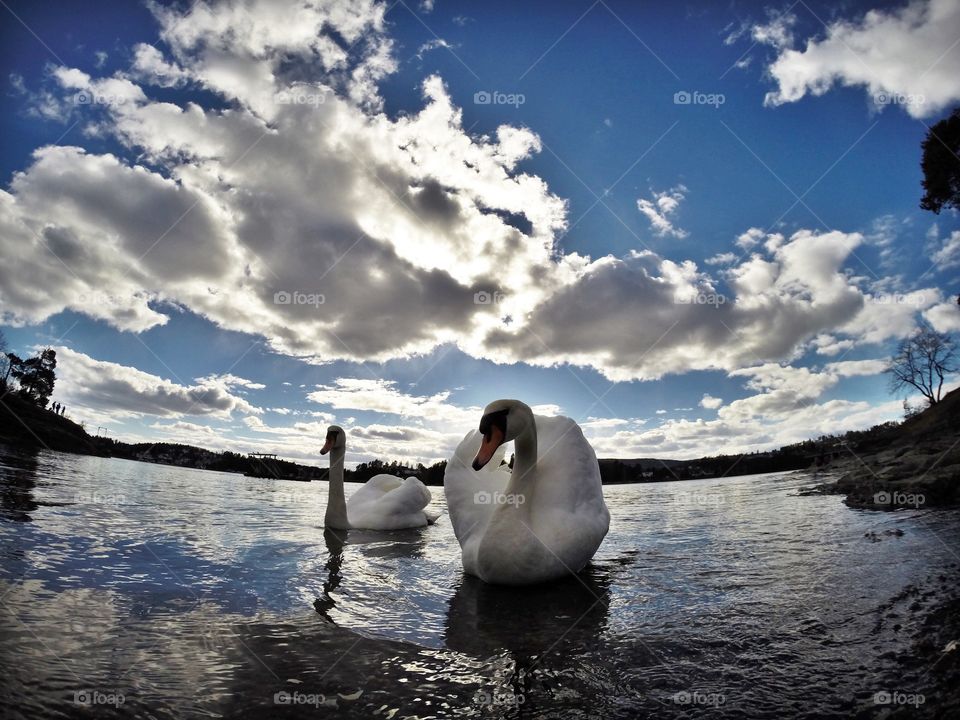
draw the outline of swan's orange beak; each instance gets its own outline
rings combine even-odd
[[[329,433],[326,438],[325,444],[320,451],[320,454],[323,455],[327,454],[332,448],[334,444],[336,437],[334,433]]]
[[[479,470],[487,464],[493,456],[496,451],[504,441],[504,434],[498,426],[491,426],[489,434],[484,436],[479,450],[472,464],[472,466],[475,471]]]

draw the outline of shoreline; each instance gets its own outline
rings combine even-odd
[[[960,505],[960,391],[954,390],[935,405],[894,427],[878,430],[857,443],[844,443],[842,456],[819,468],[837,478],[809,489],[808,494],[842,494],[846,505],[852,508],[879,510],[895,510],[901,508],[946,507]]]
[[[884,510],[908,507],[942,507],[960,504],[960,389],[949,393],[940,403],[898,425],[881,425],[866,431],[853,431],[837,438],[824,437],[771,451],[683,460],[650,458],[632,459],[598,459],[604,485],[647,484],[805,470],[831,478],[806,490],[803,494],[840,494],[850,508]],[[163,442],[130,444],[108,438],[90,436],[80,424],[8,393],[0,401],[0,442],[14,449],[34,448],[181,467],[246,474],[254,467],[249,457],[237,453],[216,452],[197,447]],[[418,477],[429,487],[443,486],[443,464],[416,467],[372,461],[347,472],[346,482],[361,483],[380,472]],[[297,482],[326,479],[327,468],[278,460],[282,473],[271,479]]]

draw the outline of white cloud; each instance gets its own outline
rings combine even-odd
[[[455,46],[452,45],[444,39],[440,38],[435,38],[420,45],[415,55],[418,59],[422,60],[424,55],[431,50],[442,49],[452,50]]]
[[[670,218],[674,215],[680,204],[684,200],[687,188],[681,184],[673,188],[660,192],[654,192],[650,200],[643,198],[637,200],[638,210],[648,218],[656,235],[661,237],[669,235],[681,239],[687,237],[688,233],[684,230],[674,226]]]
[[[960,332],[960,306],[955,302],[951,301],[938,304],[930,308],[923,313],[924,317],[935,330],[943,333]]]
[[[836,336],[826,333],[821,333],[811,341],[818,354],[828,356],[835,356],[842,352],[852,349],[855,345],[854,341],[850,339],[839,340]]]
[[[405,393],[398,389],[395,382],[380,379],[352,378],[338,378],[332,386],[322,386],[306,396],[310,401],[339,410],[359,410],[421,419],[430,422],[439,422],[458,427],[469,427],[479,421],[481,408],[462,409],[447,402],[450,392],[444,392],[429,396],[418,396]]]
[[[152,100],[126,77],[95,79],[76,69],[58,68],[54,74],[61,87],[119,99],[96,110],[105,115],[99,126],[149,163],[169,168],[169,177],[110,155],[92,155],[79,148],[43,148],[0,196],[0,247],[8,260],[0,270],[1,321],[14,324],[35,323],[64,309],[78,310],[135,333],[165,322],[164,302],[184,306],[223,327],[264,336],[274,350],[311,360],[396,358],[429,351],[440,344],[472,338],[475,346],[503,314],[524,315],[583,260],[574,254],[554,260],[555,233],[566,223],[566,205],[537,177],[512,172],[518,162],[541,148],[537,135],[523,128],[500,127],[495,139],[469,136],[440,79],[425,80],[423,111],[392,120],[377,111],[376,80],[391,70],[388,39],[383,36],[382,5],[359,1],[325,8],[301,7],[293,24],[269,2],[196,4],[182,19],[173,8],[155,8],[174,59],[140,47],[131,76],[162,84],[190,82],[220,95],[231,107],[225,111]],[[321,80],[308,86],[288,78],[290,62],[321,65]],[[475,293],[499,291],[506,299],[498,308],[474,304]],[[343,41],[356,44],[357,61],[335,51]],[[278,292],[295,300],[277,304]],[[324,303],[295,301],[323,296]]]
[[[500,329],[489,334],[484,352],[501,362],[518,360],[545,365],[568,363],[595,366],[613,380],[647,379],[699,369],[733,370],[759,362],[792,358],[809,341],[829,355],[831,342],[876,343],[910,332],[920,311],[938,301],[939,292],[928,289],[897,296],[877,296],[844,271],[843,264],[864,238],[858,233],[831,232],[819,234],[804,230],[795,233],[787,240],[766,241],[759,252],[725,272],[728,290],[690,261],[675,263],[645,251],[624,258],[602,257],[583,268],[576,281],[560,289],[531,313],[526,324],[516,330]]]
[[[756,25],[749,29],[753,42],[769,45],[779,49],[791,46],[793,42],[793,28],[797,20],[797,16],[789,12],[782,12],[775,10],[767,10],[768,18],[766,23]],[[727,40],[735,41],[737,36],[729,36]]]
[[[407,358],[449,343],[472,355],[499,363],[588,364],[613,379],[647,379],[699,369],[734,369],[793,358],[810,343],[828,358],[863,343],[880,342],[908,331],[917,315],[941,300],[932,295],[922,303],[880,306],[874,290],[846,272],[845,263],[864,239],[858,233],[797,231],[789,238],[751,227],[735,241],[750,257],[721,253],[706,263],[725,265],[717,278],[690,260],[668,260],[650,252],[592,258],[557,250],[557,237],[567,226],[567,205],[540,178],[517,168],[543,144],[529,128],[500,126],[492,137],[471,135],[440,77],[425,79],[420,109],[393,118],[382,112],[377,83],[395,68],[381,4],[360,0],[323,6],[291,2],[292,21],[266,0],[155,7],[167,53],[138,46],[130,72],[100,79],[74,68],[55,68],[52,75],[63,98],[83,91],[114,100],[90,110],[99,132],[117,142],[124,158],[71,147],[43,147],[0,195],[0,322],[37,323],[67,308],[138,333],[166,322],[169,312],[185,307],[224,328],[264,336],[273,350],[315,362]],[[310,398],[331,407],[448,421],[451,427],[473,426],[475,408],[456,408],[445,394],[419,396],[402,393],[391,383],[347,378],[315,391]],[[658,233],[683,237],[673,221],[687,188],[680,185],[637,202]],[[212,107],[154,99],[157,86],[188,85],[218,96]],[[255,385],[208,378],[206,386],[229,397]],[[503,293],[500,305],[474,303],[479,291]]]
[[[715,255],[705,260],[705,264],[710,265],[729,265],[733,263],[738,259],[736,254],[732,252],[727,252]]]
[[[191,77],[189,72],[167,61],[161,51],[152,45],[141,43],[134,47],[134,59],[131,71],[132,76],[143,81],[148,84],[169,87],[181,86],[187,83]]]
[[[950,236],[942,240],[940,246],[935,248],[930,254],[930,258],[941,270],[950,268],[960,266],[960,230],[952,232]]]
[[[723,400],[720,398],[711,396],[705,393],[700,402],[700,406],[706,409],[717,409],[723,404]]]
[[[95,359],[85,354],[62,346],[54,348],[57,354],[55,397],[74,411],[78,406],[94,411],[93,415],[103,419],[150,416],[178,418],[186,416],[204,416],[229,419],[234,412],[256,414],[262,411],[243,398],[233,394],[221,383],[202,380],[193,385],[185,385],[124,365]]]
[[[746,387],[756,393],[719,407],[715,419],[667,419],[655,428],[647,429],[629,424],[592,430],[587,434],[600,457],[634,458],[639,457],[686,458],[767,450],[820,435],[865,428],[902,417],[901,401],[896,400],[872,406],[868,403],[839,400],[821,400],[821,396],[845,377],[875,374],[882,371],[883,360],[837,362],[820,371],[771,363],[731,372],[729,376],[746,378]],[[706,396],[708,407],[719,399]]]
[[[888,361],[880,359],[869,359],[867,360],[858,360],[842,361],[828,364],[824,367],[825,372],[834,374],[840,377],[869,376],[876,375],[884,372]]]
[[[236,387],[240,387],[252,390],[261,390],[266,388],[265,384],[259,383],[228,373],[226,374],[214,374],[201,378],[197,378],[197,382],[222,386],[226,389],[231,389]]]
[[[960,5],[954,0],[911,0],[906,6],[889,10],[871,10],[857,20],[835,20],[830,23],[823,38],[808,40],[803,50],[791,49],[792,40],[781,22],[778,31],[761,25],[754,29],[754,37],[770,43],[781,51],[768,72],[777,84],[777,89],[767,94],[765,104],[774,106],[797,101],[807,94],[822,95],[836,85],[865,87],[875,107],[898,103],[914,118],[932,116],[960,99],[960,75],[956,71],[960,58],[960,47],[956,43],[960,25]]]
[[[760,240],[764,237],[765,233],[761,228],[753,227],[736,237],[735,243],[737,246],[745,250],[750,250],[759,244]]]

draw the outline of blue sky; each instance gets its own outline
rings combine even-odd
[[[382,456],[428,461],[445,457],[491,399],[511,396],[579,420],[602,457],[681,457],[764,448],[900,416],[880,371],[893,345],[923,320],[946,332],[960,329],[960,313],[950,297],[960,285],[960,222],[955,214],[920,211],[920,141],[960,99],[960,12],[949,2],[760,5],[700,3],[376,3],[359,1],[305,9],[295,20],[283,3],[200,2],[193,6],[102,2],[80,10],[72,3],[7,2],[0,46],[6,100],[0,122],[1,220],[7,272],[0,274],[0,320],[9,345],[19,353],[44,344],[62,348],[56,396],[72,416],[119,438],[169,440],[312,460],[325,424],[336,420],[351,433],[348,461]],[[275,292],[323,295],[315,306],[277,306]],[[476,292],[500,293],[503,303],[474,304]]]

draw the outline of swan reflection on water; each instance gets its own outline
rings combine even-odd
[[[473,699],[478,706],[494,706],[504,711],[523,705],[530,696],[531,684],[537,682],[534,673],[538,669],[550,674],[540,663],[565,646],[583,647],[586,641],[599,635],[606,625],[610,600],[608,575],[593,567],[589,567],[577,575],[542,585],[518,587],[490,585],[473,576],[464,574],[448,606],[444,640],[448,649],[482,659],[491,667],[493,677],[479,676],[480,685]]]
[[[449,604],[446,621],[445,642],[448,648],[480,657],[487,657],[506,650],[519,662],[537,659],[563,640],[596,636],[605,627],[609,602],[609,578],[606,573],[590,567],[575,576],[542,585],[519,587],[490,585],[475,577],[464,574]]]
[[[459,669],[461,680],[470,693],[469,704],[475,707],[485,705],[509,706],[523,704],[528,697],[531,683],[544,681],[550,677],[557,657],[562,657],[564,648],[584,647],[608,630],[611,598],[611,567],[592,565],[575,576],[540,585],[516,587],[492,585],[463,572],[455,576],[452,596],[447,590],[444,611],[437,615],[425,612],[420,618],[421,625],[441,623],[439,649],[444,655],[453,652],[476,671],[464,677],[465,668]],[[333,625],[337,603],[350,594],[352,572],[357,579],[365,572],[362,562],[372,557],[418,557],[425,551],[427,529],[388,533],[326,530],[323,538],[329,553],[322,593],[314,602],[314,610]],[[350,546],[357,546],[360,551],[353,557]],[[422,627],[424,634],[431,634],[432,628]]]
[[[322,586],[322,594],[314,602],[314,609],[329,622],[335,622],[329,613],[338,604],[332,595],[340,585],[343,578],[344,550],[347,546],[358,548],[365,558],[379,561],[410,560],[424,558],[428,540],[428,527],[390,531],[377,531],[358,529],[345,530],[324,528],[323,533],[324,542],[328,552],[328,559],[324,566],[327,574]]]

